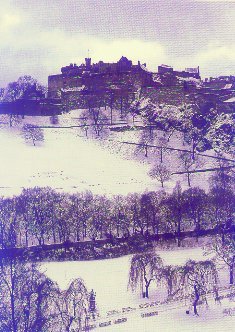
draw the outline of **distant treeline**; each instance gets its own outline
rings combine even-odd
[[[0,198],[0,248],[4,249],[18,247],[29,247],[33,245],[39,245],[76,242],[102,239],[129,238],[136,234],[145,237],[166,233],[173,234],[180,247],[181,232],[193,231],[197,237],[206,229],[216,229],[223,233],[223,230],[231,228],[234,221],[235,199],[232,177],[222,172],[217,172],[212,178],[209,192],[207,193],[202,189],[195,187],[183,191],[179,183],[177,183],[172,193],[167,193],[163,190],[158,192],[146,192],[141,194],[133,193],[126,196],[115,196],[111,198],[99,195],[94,195],[90,192],[79,193],[75,194],[59,193],[49,187],[24,189],[20,195],[9,198]]]

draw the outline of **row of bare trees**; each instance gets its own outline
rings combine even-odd
[[[134,291],[140,289],[143,297],[149,298],[149,293],[150,287],[153,283],[158,288],[163,288],[167,293],[167,300],[189,298],[193,307],[194,314],[198,315],[197,307],[200,301],[202,303],[207,303],[207,298],[210,293],[216,300],[219,300],[218,288],[219,288],[219,279],[216,264],[217,261],[221,262],[228,267],[229,273],[229,284],[233,286],[234,282],[235,248],[235,238],[233,234],[228,234],[222,243],[220,237],[215,238],[206,246],[205,254],[212,254],[216,255],[210,260],[198,261],[188,260],[183,266],[173,265],[164,265],[160,256],[154,251],[134,255],[131,260],[129,275],[129,281],[128,286]]]
[[[40,271],[39,267],[34,264],[19,263],[15,258],[9,258],[7,259],[1,258],[0,265],[0,330],[6,332],[41,332],[82,331],[89,316],[89,293],[81,279],[74,279],[66,290],[60,290],[57,284]]]
[[[27,247],[31,245],[38,245],[58,243],[62,243],[68,240],[73,242],[92,239],[104,239],[108,237],[128,237],[134,234],[140,234],[144,236],[149,234],[174,233],[180,247],[181,231],[194,230],[199,237],[202,229],[210,229],[216,227],[222,231],[224,227],[230,228],[233,222],[234,208],[234,194],[230,178],[224,174],[220,173],[212,179],[209,194],[197,187],[183,191],[178,182],[170,195],[164,191],[156,192],[146,192],[142,194],[133,193],[126,196],[115,196],[111,198],[104,196],[94,195],[90,192],[74,194],[59,193],[49,187],[24,189],[20,195],[9,198],[0,198],[0,245],[3,249],[17,246],[22,247]]]
[[[192,260],[187,261],[185,265],[181,266],[164,266],[161,257],[154,253],[146,253],[137,255],[132,258],[129,276],[129,286],[134,292],[137,288],[144,289],[143,296],[149,298],[149,288],[151,283],[155,283],[158,287],[167,289],[167,300],[188,298],[192,299],[192,303],[194,311],[194,314],[198,315],[198,311],[197,307],[200,300],[204,302],[206,301],[206,297],[208,293],[212,294],[216,297],[218,297],[218,274],[214,263],[209,260],[196,262]]]

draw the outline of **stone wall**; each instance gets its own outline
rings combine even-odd
[[[57,74],[59,75],[52,75],[48,77],[48,97],[51,98],[55,98],[60,97],[60,91],[63,87],[63,78],[61,74]]]

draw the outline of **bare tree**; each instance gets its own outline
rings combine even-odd
[[[32,141],[33,145],[35,146],[37,141],[38,142],[43,141],[44,139],[43,129],[38,126],[30,124],[25,124],[23,127],[22,132],[24,137],[26,141]]]
[[[220,231],[223,239],[224,235],[224,228],[230,224],[233,219],[234,211],[235,204],[234,203],[235,196],[234,195],[234,179],[233,175],[226,171],[222,169],[219,170],[212,175],[210,179],[210,183],[209,200],[211,204],[211,213],[213,217],[212,221]]]
[[[90,234],[91,238],[96,238],[99,236],[101,240],[107,232],[108,230],[108,226],[111,214],[111,210],[110,201],[107,197],[103,196],[98,196],[98,195],[93,198],[92,205],[91,204],[92,211],[90,227]]]
[[[14,82],[10,82],[4,91],[3,97],[3,101],[12,102],[23,97],[24,95],[25,94],[33,88],[37,91],[43,96],[46,92],[46,88],[40,84],[37,80],[28,75],[26,75],[18,78],[18,80]]]
[[[113,226],[116,230],[116,235],[117,237],[124,236],[124,234],[128,234],[129,236],[129,226],[130,224],[128,216],[127,217],[126,200],[124,196],[122,196],[118,195],[113,197],[112,205],[111,210],[111,221],[113,222]]]
[[[144,287],[146,291],[142,291],[143,297],[149,297],[149,289],[151,282],[155,280],[159,280],[160,276],[160,272],[163,264],[162,259],[154,252],[147,252],[145,253],[137,254],[132,257],[129,275],[129,285],[134,292],[138,286]]]
[[[156,178],[159,182],[160,181],[162,188],[164,187],[164,182],[168,181],[170,178],[170,172],[167,168],[167,167],[162,164],[156,164],[153,169],[149,172],[149,174],[152,178]]]
[[[173,228],[177,239],[178,247],[180,247],[181,243],[181,232],[183,224],[184,208],[184,197],[183,195],[181,186],[179,182],[177,182],[172,194],[167,197],[166,198],[163,203],[163,207],[165,207],[164,215],[165,214],[166,214],[168,221],[173,223]]]
[[[12,112],[11,112],[7,114],[2,114],[1,116],[1,120],[3,121],[2,123],[10,125],[8,126],[11,127],[17,127],[21,125],[23,116]]]
[[[184,134],[184,141],[192,146],[192,158],[194,161],[196,152],[200,146],[200,145],[203,146],[208,123],[206,122],[204,118],[205,114],[201,114],[200,106],[197,104],[196,100],[193,104],[189,105],[184,105],[183,109],[182,110],[181,125],[180,127]]]
[[[34,188],[24,189],[22,194],[22,198],[27,205],[24,208],[28,209],[26,210],[21,211],[25,214],[25,220],[28,224],[29,229],[32,236],[38,240],[38,245],[43,245],[48,237],[50,236],[51,232],[53,216],[52,214],[53,212],[53,195],[54,193],[52,189],[48,187],[42,188],[36,187]]]
[[[115,100],[114,91],[111,90],[109,96],[108,101],[108,105],[110,109],[110,124],[113,124],[113,111]]]
[[[163,163],[163,153],[164,153],[168,152],[167,148],[169,141],[164,137],[159,137],[158,139],[158,143],[160,146],[160,162]]]
[[[187,190],[183,192],[184,199],[185,205],[185,212],[188,217],[193,220],[194,225],[197,236],[201,235],[200,234],[201,228],[203,223],[207,217],[208,209],[208,199],[206,194],[204,190],[200,188],[196,187],[192,188],[190,188]]]
[[[159,191],[157,192],[151,192],[144,194],[148,196],[149,196],[150,200],[149,201],[148,208],[149,212],[151,215],[150,221],[152,229],[153,234],[154,234],[158,235],[159,233],[162,229],[163,224],[161,215],[163,211],[162,212],[162,207],[161,207],[163,199],[165,198],[166,193],[163,191]]]
[[[24,332],[49,331],[46,327],[47,325],[53,317],[54,313],[51,307],[51,298],[57,289],[57,285],[50,280],[37,270],[34,264],[19,263],[16,258],[12,257],[6,259],[1,258],[0,267],[0,294],[1,298],[0,309],[0,331]]]
[[[230,285],[234,285],[234,276],[235,256],[235,235],[233,234],[227,234],[224,240],[220,239],[222,238],[218,236],[216,238],[212,240],[212,242],[208,244],[206,250],[206,254],[210,254],[212,253],[216,254],[216,259],[221,262],[225,263],[228,267],[229,271],[229,281]]]
[[[182,284],[182,289],[186,296],[187,297],[192,298],[192,304],[195,315],[198,315],[197,307],[200,299],[203,302],[207,303],[207,296],[210,292],[216,299],[218,296],[218,275],[215,264],[209,260],[196,262],[190,259],[183,268],[183,275],[184,281]]]
[[[189,153],[185,152],[184,152],[180,154],[180,158],[182,162],[184,171],[187,172],[187,176],[188,186],[191,187],[190,174],[191,176],[190,170],[191,172],[191,167],[195,164],[194,161]]]
[[[19,225],[17,219],[16,200],[13,198],[0,198],[0,245],[2,249],[13,248],[16,246],[17,242],[17,230],[19,229]]]
[[[144,129],[141,133],[141,135],[139,141],[139,145],[136,146],[136,148],[135,153],[144,152],[144,156],[147,158],[148,157],[149,145],[153,144],[154,140],[154,137],[153,132],[148,130],[149,129]]]
[[[87,122],[87,120],[88,119],[84,118],[81,123],[82,123],[82,128],[85,132],[85,133],[87,139],[88,135],[89,126]]]
[[[136,193],[132,193],[127,196],[127,205],[126,209],[127,219],[128,217],[130,221],[130,225],[132,228],[132,233],[135,234],[140,233],[143,237],[145,232],[148,228],[148,224],[146,219],[141,212],[140,196]]]
[[[61,326],[61,331],[71,332],[73,331],[80,332],[85,323],[86,315],[88,314],[89,306],[89,294],[85,286],[83,281],[80,279],[75,279],[70,285],[68,289],[60,293],[55,301],[58,309],[60,322]]]
[[[182,267],[178,266],[169,265],[167,266],[163,266],[162,270],[161,271],[161,280],[166,284],[168,295],[168,299],[170,299],[174,297],[179,293],[180,293],[181,289],[182,281],[183,283]]]
[[[20,125],[22,122],[22,116],[20,115],[11,113],[11,114],[8,115],[9,121],[9,126],[11,127],[15,126],[15,127]]]

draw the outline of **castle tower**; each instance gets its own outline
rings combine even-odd
[[[87,58],[85,58],[85,66],[88,68],[92,67],[91,66],[91,58],[89,57]]]

